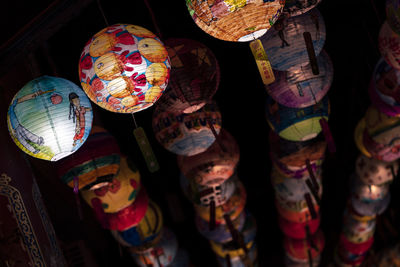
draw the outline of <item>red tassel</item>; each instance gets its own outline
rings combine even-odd
[[[327,121],[323,118],[319,120],[323,133],[325,137],[325,139],[327,143],[329,152],[333,154],[334,153],[336,152],[336,148],[331,132],[329,128]]]

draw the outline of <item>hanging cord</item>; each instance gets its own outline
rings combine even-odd
[[[157,35],[162,41],[163,39],[161,32],[159,28],[153,11],[148,1],[149,0],[144,0],[144,2],[146,5],[150,14],[153,24],[154,28],[156,29]]]
[[[109,26],[109,24],[104,12],[104,11],[100,2],[100,0],[97,0],[97,5],[100,12],[102,16],[107,27]]]

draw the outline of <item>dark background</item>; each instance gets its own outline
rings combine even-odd
[[[281,266],[284,254],[281,242],[282,236],[277,224],[277,216],[273,202],[273,192],[269,179],[271,164],[268,155],[268,134],[270,130],[265,119],[264,105],[267,94],[264,88],[248,44],[221,41],[208,35],[195,25],[188,12],[184,0],[164,1],[149,0],[164,40],[170,37],[182,37],[196,40],[211,48],[220,63],[221,81],[215,97],[222,115],[222,125],[237,139],[241,152],[238,173],[247,190],[247,209],[256,217],[258,226],[257,242],[259,249],[259,261],[261,266]],[[337,147],[336,155],[328,155],[323,166],[323,180],[324,190],[321,209],[322,217],[321,227],[325,234],[326,244],[321,265],[325,266],[331,261],[341,227],[342,215],[348,192],[348,179],[354,168],[354,163],[358,153],[353,140],[353,132],[357,122],[363,115],[370,102],[367,95],[367,86],[375,64],[380,56],[377,47],[378,31],[385,17],[383,0],[347,0],[335,1],[323,0],[318,7],[325,20],[327,36],[325,49],[332,59],[334,67],[334,78],[332,86],[328,94],[331,102],[331,114],[329,122]],[[0,18],[2,29],[0,56],[2,75],[0,82],[3,101],[1,112],[3,118],[13,95],[28,81],[40,75],[57,75],[79,84],[78,62],[82,49],[91,36],[106,26],[96,1],[49,1],[22,1],[7,2]],[[135,114],[136,120],[146,131],[161,168],[154,174],[149,173],[132,133],[134,126],[131,116],[106,111],[93,104],[96,123],[102,125],[117,138],[122,152],[134,158],[142,175],[142,180],[151,198],[162,208],[166,225],[174,230],[177,235],[180,246],[189,252],[192,263],[196,266],[216,266],[216,260],[206,240],[197,233],[193,219],[194,212],[190,202],[180,193],[179,176],[175,155],[162,148],[154,138],[151,126],[153,107]],[[41,189],[43,197],[58,236],[64,246],[77,240],[84,240],[86,247],[100,266],[132,266],[133,262],[126,251],[120,249],[107,230],[102,230],[95,220],[90,208],[82,201],[84,220],[79,221],[72,190],[61,182],[55,174],[55,168],[53,163],[28,157]],[[136,24],[156,32],[149,13],[144,1],[118,1],[102,0],[101,4],[109,24],[120,23]],[[374,248],[376,252],[398,240],[397,231],[388,230],[387,222],[393,226],[397,225],[396,194],[393,194],[391,206],[379,220]],[[57,23],[52,28],[38,22],[35,18],[41,12]],[[392,191],[398,188],[397,183],[393,183]],[[52,12],[53,4],[59,8]],[[32,51],[34,60],[28,55]],[[17,38],[11,38],[18,32]]]

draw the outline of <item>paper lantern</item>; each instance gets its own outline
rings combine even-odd
[[[276,102],[270,97],[267,98],[266,113],[267,121],[272,129],[282,138],[292,141],[305,141],[316,137],[321,131],[320,120],[323,119],[328,120],[330,109],[328,97],[326,95],[318,104],[299,109],[286,107]]]
[[[318,229],[320,222],[319,216],[315,219],[313,219],[309,221],[301,223],[294,222],[287,220],[281,216],[278,216],[278,224],[282,232],[287,236],[294,239],[304,239],[307,237],[307,233],[306,228],[307,226],[309,228],[309,232],[311,235],[315,233]]]
[[[48,76],[42,76],[29,82],[21,88],[12,100],[7,112],[7,121],[9,132],[13,140],[20,149],[29,155],[38,158],[51,161],[56,161],[73,153],[79,149],[86,140],[91,130],[93,117],[90,101],[79,87],[66,79]]]
[[[231,258],[230,256],[229,266],[226,256],[225,258],[219,257],[217,255],[217,258],[219,266],[224,267],[246,267],[245,263],[243,261],[243,257],[237,256],[239,257],[235,257]],[[248,251],[247,256],[250,261],[253,265],[251,266],[258,266],[258,251],[257,253],[258,248],[256,244],[254,242],[252,246]]]
[[[227,41],[237,41],[241,42],[254,40],[266,33],[275,22],[281,14],[285,1],[279,0],[271,0],[267,1],[255,0],[244,1],[244,0],[237,1],[229,0],[224,1],[186,0],[186,4],[189,10],[191,16],[196,24],[204,31],[208,34],[216,38]]]
[[[313,259],[318,257],[322,253],[325,243],[323,232],[320,230],[315,233],[315,234],[311,236],[311,240],[318,250],[312,248],[307,239],[295,239],[285,236],[283,241],[285,250],[288,257],[296,261],[307,262],[309,258],[308,255],[309,250]]]
[[[57,165],[57,171],[62,181],[72,187],[74,187],[74,177],[78,177],[78,188],[87,190],[93,187],[97,187],[112,180],[119,170],[120,162],[120,152],[118,144],[115,138],[103,128],[96,126],[94,126],[87,140],[80,150],[75,153],[73,157],[68,157],[59,161]]]
[[[376,223],[376,218],[373,218],[370,220],[361,221],[354,218],[351,213],[347,208],[344,215],[342,234],[351,242],[354,243],[362,243],[368,240],[374,235]]]
[[[275,199],[275,206],[279,214],[280,215],[287,220],[294,222],[302,223],[305,222],[310,221],[312,218],[311,214],[308,207],[306,205],[305,201],[303,202],[298,203],[294,202],[286,202],[286,203],[281,200]],[[318,213],[319,209],[318,205],[314,204],[314,208],[317,213]]]
[[[174,233],[167,228],[165,226],[162,231],[162,236],[160,242],[153,247],[145,251],[132,253],[130,254],[138,266],[143,267],[151,266],[156,267],[170,266],[173,261],[178,250],[178,242]]]
[[[151,32],[146,29],[139,26],[126,24],[116,24],[103,29],[92,37],[85,46],[81,55],[79,62],[79,76],[82,87],[91,100],[101,107],[112,112],[125,113],[131,113],[139,111],[152,106],[162,94],[168,83],[170,67],[170,63],[167,51],[162,42]]]
[[[323,18],[318,9],[314,9],[302,15],[293,17],[280,19],[267,33],[260,38],[269,60],[273,69],[281,71],[289,70],[294,67],[298,68],[309,64],[309,59],[303,33],[308,32],[311,34],[312,42],[316,56],[318,56],[324,45],[326,36],[325,25]]]
[[[206,186],[218,185],[231,177],[234,172],[240,156],[238,144],[231,134],[222,128],[218,136],[218,140],[203,152],[192,156],[182,156],[178,155],[177,159],[178,165],[181,171],[188,179],[192,180],[196,183]]]
[[[162,145],[170,152],[180,155],[190,156],[198,154],[204,151],[214,143],[215,137],[208,123],[212,124],[217,134],[220,132],[221,124],[221,115],[216,104],[212,102],[196,112],[189,114],[165,111],[162,111],[156,108],[153,116],[152,124],[156,139]]]
[[[351,197],[351,201],[353,209],[359,214],[366,216],[378,215],[383,213],[386,209],[388,206],[390,202],[390,193],[388,193],[382,200],[373,202],[364,202],[354,197]]]
[[[317,103],[325,96],[330,88],[333,78],[333,66],[328,54],[324,51],[322,51],[317,58],[319,73],[318,75],[313,74],[312,69],[310,64],[305,66],[298,66],[298,68],[293,67],[290,71],[274,71],[276,81],[268,86],[267,89],[268,94],[277,102],[285,106],[295,108],[303,108]]]
[[[176,39],[172,38],[165,42],[171,61],[172,66],[169,86],[157,103],[159,109],[177,112],[190,113],[194,112],[202,107],[211,100],[217,89],[220,81],[220,72],[217,60],[211,50],[204,45],[194,40],[179,38]]]
[[[104,212],[109,213],[113,213],[117,212],[133,203],[135,200],[139,190],[140,190],[140,174],[137,169],[131,169],[132,167],[128,166],[127,160],[126,156],[121,158],[119,174],[106,185],[92,190],[83,190],[80,192],[84,200],[92,207],[92,201],[101,201]]]
[[[283,12],[284,12],[284,15],[289,16],[297,16],[305,13],[314,8],[318,5],[321,0],[286,0]]]
[[[343,259],[341,258],[342,256],[338,254],[337,250],[334,254],[334,260],[335,264],[341,267],[356,267],[361,266],[361,265],[365,258],[359,259],[356,261],[352,261],[348,259]]]
[[[386,12],[387,23],[390,25],[391,29],[397,33],[398,34],[400,34],[400,4],[398,0],[386,0],[385,6]]]
[[[369,249],[372,245],[374,240],[373,236],[366,241],[362,243],[353,243],[348,240],[342,233],[340,236],[339,245],[339,247],[343,247],[345,251],[357,255],[361,255],[368,251]]]
[[[393,175],[397,175],[399,168],[398,161],[390,162],[384,162],[373,158],[369,158],[362,154],[357,157],[356,163],[356,173],[363,183],[370,185],[381,185],[389,182],[394,179]]]
[[[364,202],[374,202],[382,200],[387,194],[389,191],[389,183],[378,185],[364,184],[356,174],[353,174],[351,178],[352,180],[351,188],[353,197],[354,197]]]
[[[387,22],[385,21],[382,26],[379,33],[378,43],[379,49],[381,54],[389,65],[396,69],[400,69],[400,49],[398,49],[398,48],[400,44],[400,36],[392,30]]]
[[[121,245],[128,247],[132,247],[131,250],[138,251],[142,251],[154,246],[157,242],[158,243],[161,237],[161,232],[163,224],[163,217],[160,208],[153,201],[149,200],[148,207],[144,216],[137,225],[131,227],[123,231],[110,230],[112,235]]]

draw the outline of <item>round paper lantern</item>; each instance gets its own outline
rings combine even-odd
[[[190,200],[197,204],[205,206],[209,206],[212,201],[214,201],[216,207],[222,205],[231,197],[235,190],[237,183],[237,176],[231,178],[218,185],[209,186],[205,186],[198,184],[193,181],[189,181],[185,176],[181,175],[180,180],[181,187],[186,197]]]
[[[113,213],[105,213],[108,224],[109,229],[112,230],[124,231],[132,227],[137,225],[142,220],[145,215],[148,208],[148,202],[149,202],[147,194],[143,187],[142,187],[136,199],[132,204],[125,208],[124,208],[117,212]],[[92,205],[94,204],[92,200]]]
[[[149,200],[148,207],[144,216],[137,225],[131,227],[123,231],[110,230],[113,236],[121,245],[128,247],[135,247],[130,249],[142,251],[154,246],[157,242],[158,243],[161,237],[161,232],[163,224],[163,217],[160,208],[153,201]]]
[[[327,144],[323,139],[321,135],[315,138],[303,142],[290,141],[279,137],[274,131],[270,131],[269,137],[270,151],[270,157],[273,162],[273,165],[279,173],[285,176],[298,179],[309,177],[310,175],[307,168],[306,162],[308,159],[312,170],[314,172],[319,170],[323,162]]]
[[[204,45],[194,40],[179,38],[172,38],[165,42],[171,61],[172,66],[169,86],[157,103],[158,108],[164,110],[188,113],[194,112],[204,106],[213,96],[218,88],[220,77],[220,72],[218,63],[212,51]]]
[[[56,77],[46,76],[42,76],[29,82],[21,88],[12,100],[7,112],[7,123],[10,134],[13,140],[20,149],[29,155],[38,158],[51,161],[56,161],[73,153],[79,149],[86,140],[91,130],[93,117],[91,105],[89,100],[82,90],[75,84],[65,79]]]
[[[366,216],[378,215],[383,213],[386,209],[390,202],[390,193],[388,193],[382,200],[373,202],[364,202],[354,197],[351,198],[351,202],[354,209],[357,213]]]
[[[352,186],[351,184],[352,193],[353,197],[354,197],[364,202],[372,202],[381,201],[389,192],[389,183],[387,183],[379,185],[375,185],[367,184],[363,183],[358,176],[354,174],[351,179],[352,179]]]
[[[218,257],[217,255],[217,258],[219,266],[224,267],[246,267],[245,263],[243,261],[242,257],[236,257],[230,258],[230,265],[228,265],[227,258]],[[249,250],[247,255],[250,261],[254,265],[251,265],[257,267],[258,265],[258,261],[257,259],[258,255],[257,248],[257,244],[256,246],[255,242]]]
[[[376,224],[376,220],[377,219],[373,218],[370,220],[360,221],[354,218],[347,208],[345,211],[343,223],[343,228],[342,232],[350,242],[355,243],[362,243],[366,241],[372,236],[374,235],[375,228]]]
[[[286,203],[281,200],[275,199],[275,206],[279,214],[280,215],[284,218],[289,221],[300,223],[306,222],[311,220],[312,218],[310,211],[305,202],[305,201],[299,202],[301,203],[291,202],[286,202]],[[319,210],[319,206],[314,203],[314,208],[317,214]]]
[[[317,75],[313,74],[312,69],[310,64],[305,66],[298,66],[298,68],[293,68],[289,71],[274,71],[275,77],[275,82],[267,86],[267,93],[277,102],[285,106],[295,108],[303,108],[317,103],[326,95],[331,85],[333,78],[333,65],[327,53],[322,51],[317,58],[319,69],[319,74]]]
[[[300,223],[289,221],[282,217],[283,216],[278,216],[278,224],[282,232],[287,236],[294,239],[305,239],[307,236],[306,227],[308,227],[311,235],[315,233],[318,229],[320,222],[319,216],[315,219],[306,222]]]
[[[385,4],[386,10],[386,14],[387,22],[390,26],[392,30],[396,32],[398,34],[400,34],[400,4],[398,0],[386,0],[386,6]]]
[[[339,245],[339,247],[341,247],[346,251],[354,255],[362,255],[367,252],[372,245],[374,240],[373,236],[366,241],[362,243],[353,243],[348,240],[342,233],[340,236]]]
[[[103,29],[92,37],[85,46],[81,55],[79,62],[79,76],[82,87],[91,100],[101,107],[112,112],[125,113],[131,113],[139,111],[152,106],[162,94],[168,83],[170,67],[170,63],[167,51],[162,42],[151,32],[146,29],[139,26],[126,24],[116,24]]]
[[[321,0],[286,0],[285,2],[284,11],[284,15],[289,16],[297,16],[305,13],[314,8],[318,5]]]
[[[285,3],[284,1],[278,0],[260,1],[262,0],[240,1],[227,0],[225,1],[208,1],[186,0],[186,4],[189,10],[191,16],[196,24],[204,31],[208,34],[216,38],[227,41],[251,41],[256,39],[266,33],[275,22],[281,14]]]
[[[203,152],[192,156],[182,156],[178,155],[177,159],[178,165],[181,171],[188,179],[192,180],[196,183],[207,186],[219,185],[232,176],[239,160],[239,147],[236,141],[230,133],[223,129],[222,128],[217,138],[219,139]]]
[[[305,141],[316,137],[321,131],[320,120],[323,119],[328,120],[330,108],[328,98],[326,95],[321,101],[314,105],[304,108],[299,109],[286,107],[276,102],[270,97],[267,98],[266,113],[267,121],[272,129],[282,138],[292,141]]]
[[[283,241],[285,250],[288,257],[296,261],[304,262],[308,261],[308,250],[310,250],[312,259],[317,258],[321,253],[324,247],[325,243],[323,232],[320,230],[315,233],[315,234],[311,236],[311,240],[318,249],[318,250],[311,247],[307,239],[295,239],[285,236]]]
[[[306,44],[304,40],[303,33],[308,32],[311,34],[312,42],[316,56],[318,56],[324,45],[326,36],[325,25],[323,18],[318,9],[314,9],[302,15],[293,17],[280,19],[267,33],[260,38],[269,60],[273,69],[281,71],[289,70],[294,67],[298,68],[309,64],[309,59],[307,51]]]
[[[104,212],[111,213],[117,212],[133,203],[135,200],[138,192],[140,188],[140,174],[136,168],[132,169],[128,165],[126,156],[121,158],[119,174],[106,185],[92,190],[82,190],[81,194],[84,200],[93,208],[92,201],[101,201]]]
[[[195,155],[205,151],[209,147],[214,143],[215,137],[207,122],[212,124],[216,132],[219,133],[221,128],[221,115],[215,102],[212,102],[196,112],[189,114],[165,111],[162,111],[156,108],[152,120],[154,133],[157,141],[169,151],[175,154],[189,156]]]
[[[382,26],[379,33],[378,43],[379,49],[381,54],[389,65],[396,69],[400,69],[400,50],[396,48],[400,45],[400,36],[392,30],[388,23],[385,21]]]
[[[160,242],[155,245],[155,246],[144,251],[131,253],[131,255],[138,266],[143,267],[151,266],[156,267],[170,266],[173,261],[178,250],[178,243],[175,234],[167,228],[165,226],[162,231],[162,236]]]
[[[362,154],[357,158],[356,165],[356,172],[361,181],[366,184],[371,185],[376,185],[378,186],[389,182],[394,179],[393,174],[397,175],[399,168],[398,161],[390,162],[384,162],[373,158],[369,158]]]
[[[337,266],[344,267],[356,267],[361,266],[361,265],[364,260],[364,258],[360,259],[357,259],[357,261],[352,261],[348,259],[342,259],[342,257],[336,250],[334,254],[334,261]]]

